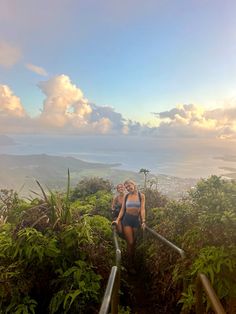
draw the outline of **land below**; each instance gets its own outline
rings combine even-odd
[[[227,172],[225,173],[223,173],[225,174],[223,175],[227,177],[235,180],[236,178],[236,167],[221,167],[219,168],[225,171]],[[216,157],[215,159],[223,160],[223,161],[235,163],[236,161],[236,156],[233,155],[231,156]]]
[[[15,190],[22,196],[28,197],[35,194],[33,192],[39,192],[39,188],[36,182],[37,179],[43,187],[55,190],[65,190],[67,185],[67,174],[69,168],[70,174],[70,181],[72,189],[83,177],[101,177],[105,179],[109,179],[114,185],[128,178],[135,180],[139,186],[143,186],[144,179],[143,174],[140,174],[138,168],[137,172],[118,169],[119,164],[108,164],[87,162],[73,157],[67,157],[53,156],[44,154],[32,155],[12,155],[2,154],[0,157],[0,189],[11,189]],[[180,178],[163,174],[157,175],[150,173],[148,176],[148,180],[152,181],[155,187],[163,194],[171,198],[178,198],[182,196],[199,181],[195,178]]]

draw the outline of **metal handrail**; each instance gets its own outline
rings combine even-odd
[[[107,285],[103,299],[102,304],[100,308],[99,314],[108,314],[110,308],[111,306],[111,314],[118,314],[119,299],[120,279],[120,269],[121,255],[121,251],[119,247],[117,236],[116,226],[114,225],[112,226],[113,232],[113,238],[115,246],[116,254],[116,266],[113,266],[110,273]],[[200,314],[204,313],[203,298],[203,288],[207,296],[210,301],[212,307],[216,314],[226,314],[224,309],[210,282],[205,274],[199,273],[197,277],[196,302],[196,314]],[[171,242],[161,235],[149,227],[145,225],[145,229],[157,238],[162,242],[174,250],[180,255],[182,259],[185,259],[186,255],[184,251]]]
[[[107,285],[103,299],[100,309],[99,314],[107,314],[109,311],[110,306],[111,308],[111,314],[118,314],[119,299],[120,279],[120,269],[121,255],[121,251],[119,247],[117,236],[116,226],[112,224],[113,234],[113,238],[115,246],[116,254],[116,266],[113,266],[110,273]]]
[[[109,311],[110,306],[112,298],[112,297],[114,294],[114,287],[117,285],[115,285],[118,268],[117,266],[113,266],[110,273],[107,285],[103,299],[102,305],[101,305],[100,309],[99,314],[107,314]]]
[[[182,260],[184,260],[186,258],[186,254],[185,251],[178,247],[174,244],[158,233],[149,227],[147,226],[146,225],[144,230],[146,230],[153,235],[159,240],[169,247],[175,251],[180,255]],[[186,285],[186,281],[184,278],[182,282],[185,290]]]
[[[116,254],[116,266],[120,268],[121,256],[121,251],[119,247],[117,235],[117,230],[115,225],[112,225],[113,233],[113,238],[115,246]]]
[[[162,242],[174,250],[180,255],[182,259],[185,259],[186,255],[184,251],[184,250],[181,249],[161,235],[149,227],[147,226],[145,226],[145,230],[146,230],[152,234],[156,237]]]
[[[210,302],[212,307],[216,314],[226,314],[225,310],[224,309],[209,280],[205,274],[201,273],[199,273],[197,277],[197,281],[196,298],[196,314],[200,314],[204,313],[203,302],[203,288]]]
[[[211,284],[205,274],[199,273],[197,277],[196,301],[196,314],[200,314],[204,313],[203,302],[203,288],[205,292],[210,301],[212,307],[216,314],[226,314],[226,313],[222,305]],[[152,229],[145,225],[145,229],[171,248],[175,250],[181,257],[183,260],[186,256],[186,255],[184,251]]]

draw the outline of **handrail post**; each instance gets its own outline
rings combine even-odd
[[[103,301],[100,309],[99,314],[106,314],[109,312],[110,304],[111,301],[114,295],[113,288],[114,287],[117,273],[117,266],[113,266],[110,274],[105,292],[103,299]]]
[[[204,313],[203,300],[203,291],[201,281],[199,276],[197,276],[196,287],[196,304],[195,308],[196,310],[196,314],[200,314]]]
[[[174,244],[158,233],[152,229],[147,226],[146,225],[145,230],[147,230],[148,231],[156,237],[162,242],[174,250],[180,255],[182,259],[185,259],[186,256],[184,250],[181,249]]]
[[[121,252],[118,243],[117,235],[116,226],[112,225],[113,230],[113,234],[114,242],[116,250],[116,261],[117,271],[115,284],[111,302],[111,313],[114,314],[118,314],[119,302],[119,298],[120,280],[120,270],[121,256]]]
[[[111,314],[118,314],[119,302],[119,296],[120,280],[120,272],[119,267],[117,267],[116,280],[115,278],[114,289],[112,296],[111,303]]]
[[[114,285],[114,290],[112,295],[111,304],[111,313],[114,314],[118,314],[119,302],[119,298],[120,280],[120,264],[121,254],[120,249],[116,249],[116,264],[117,268],[116,279]]]
[[[159,240],[166,245],[175,251],[180,255],[182,260],[184,260],[186,257],[185,251],[178,247],[174,244],[158,233],[152,229],[147,226],[145,226],[145,230],[146,230],[153,235]],[[185,277],[182,282],[184,290],[186,287],[186,282]]]
[[[112,226],[113,232],[113,236],[116,252],[116,256],[115,260],[116,266],[113,266],[110,273],[106,289],[100,309],[99,314],[108,314],[110,308],[112,314],[118,314],[119,306],[119,301],[120,279],[120,271],[121,255],[121,251],[119,247],[118,242],[116,228],[113,224]]]
[[[203,304],[203,297],[202,299],[203,287],[210,302],[213,309],[216,314],[226,314],[225,310],[224,309],[209,280],[205,274],[201,273],[199,273],[197,277],[197,281],[196,300],[196,314],[200,314],[204,313]]]

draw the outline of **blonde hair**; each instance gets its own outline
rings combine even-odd
[[[124,184],[123,183],[118,183],[120,184],[117,184],[116,189],[117,191],[119,187],[122,187],[124,190]]]
[[[133,180],[129,179],[128,179],[124,182],[124,186],[126,184],[131,184],[136,186],[136,184]]]
[[[135,192],[136,190],[137,192],[137,187],[136,183],[132,180],[131,179],[128,179],[124,182],[124,186],[128,184],[130,184],[134,185]]]

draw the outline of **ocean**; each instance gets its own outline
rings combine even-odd
[[[103,163],[116,164],[116,168],[135,171],[139,171],[142,168],[148,169],[154,174],[162,174],[186,178],[206,178],[213,174],[219,175],[223,175],[230,172],[222,168],[236,168],[236,162],[224,160],[231,156],[236,156],[236,143],[232,141],[196,138],[192,139],[188,138],[183,139],[171,138],[136,137],[128,136],[57,136],[35,135],[11,135],[10,137],[14,139],[16,145],[5,145],[0,146],[0,154],[26,155],[37,154],[44,154],[62,156],[71,156],[86,161]]]

